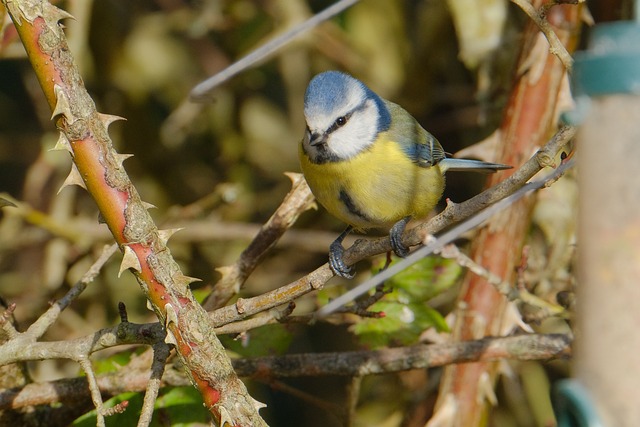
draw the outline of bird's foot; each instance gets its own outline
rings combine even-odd
[[[390,239],[391,246],[395,254],[401,258],[405,258],[409,253],[409,248],[403,244],[402,239],[407,223],[410,221],[411,217],[405,217],[394,224],[390,231],[389,235]]]
[[[355,275],[354,269],[346,264],[343,259],[344,251],[345,250],[342,244],[342,239],[338,239],[330,245],[329,254],[329,264],[333,272],[338,276],[348,279],[352,279]]]

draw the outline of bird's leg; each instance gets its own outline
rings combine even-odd
[[[395,223],[391,229],[389,234],[390,238],[390,242],[393,250],[396,255],[402,258],[406,257],[409,253],[409,249],[402,243],[402,239],[406,226],[411,219],[411,216],[407,216]]]
[[[353,269],[352,267],[346,265],[343,259],[344,249],[342,243],[345,237],[351,232],[353,228],[352,226],[348,226],[330,246],[329,255],[329,264],[333,272],[337,275],[344,278],[351,279],[356,275],[352,273]]]

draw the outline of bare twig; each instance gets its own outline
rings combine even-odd
[[[295,302],[290,302],[284,310],[273,309],[252,318],[237,322],[220,326],[215,328],[215,332],[219,335],[226,334],[233,334],[242,333],[269,324],[280,323],[289,317],[295,308]]]
[[[152,420],[155,402],[157,398],[166,364],[170,352],[170,348],[165,342],[158,342],[153,347],[154,356],[151,368],[151,375],[146,390],[143,404],[138,422],[138,427],[145,427],[149,426]]]
[[[533,334],[496,338],[485,338],[478,340],[432,345],[420,345],[409,347],[388,348],[374,351],[362,351],[330,353],[298,354],[250,359],[239,359],[234,362],[234,366],[240,375],[265,375],[279,377],[320,376],[332,375],[347,376],[380,374],[415,369],[421,369],[457,363],[461,363],[481,360],[486,361],[504,359],[533,360],[548,359],[568,355],[570,339],[566,336],[558,334],[544,335]]]
[[[223,276],[214,286],[212,292],[202,305],[207,310],[217,308],[227,303],[230,298],[237,294],[247,278],[269,251],[273,248],[280,238],[295,222],[301,213],[311,208],[314,204],[314,198],[302,174],[287,173],[292,182],[292,188],[278,208],[265,224],[261,228],[247,248],[242,253],[239,258],[233,265],[222,267],[217,269]]]
[[[540,29],[548,41],[550,46],[550,51],[552,54],[557,56],[569,73],[572,71],[573,59],[554,31],[551,25],[546,18],[546,13],[548,9],[543,6],[540,11],[536,10],[534,6],[527,0],[510,0],[522,9],[534,22]]]
[[[159,323],[140,324],[128,323],[122,323],[115,327],[103,329],[87,336],[65,341],[35,342],[29,337],[20,336],[0,346],[0,365],[24,361],[30,361],[52,359],[68,359],[75,360],[103,349],[126,344],[143,344],[152,345],[165,339],[165,331]]]
[[[334,353],[316,353],[234,360],[234,368],[240,376],[259,378],[314,376],[356,376],[387,373],[415,369],[422,369],[458,363],[504,359],[533,360],[543,360],[571,356],[570,341],[569,336],[558,334],[541,335],[527,334],[509,337],[491,338],[453,343],[425,345],[377,350]],[[0,390],[0,409],[11,409],[78,399],[87,395],[87,379],[83,377],[43,383],[33,383],[17,389]],[[148,369],[126,369],[100,376],[96,379],[100,390],[107,397],[127,391],[143,391],[148,383]],[[162,385],[184,386],[189,384],[188,379],[172,368],[166,370],[162,380]]]
[[[24,334],[35,340],[41,337],[58,318],[61,312],[69,306],[86,288],[88,284],[92,282],[99,273],[102,268],[110,258],[117,250],[117,245],[113,244],[104,248],[101,254],[92,265],[89,269],[82,277],[61,299],[57,301],[30,326]]]
[[[475,274],[486,279],[491,284],[495,287],[497,291],[512,301],[517,300],[537,308],[541,311],[538,318],[561,315],[566,312],[562,306],[550,303],[529,292],[524,286],[514,286],[475,262],[453,245],[449,245],[438,253],[445,258],[455,259],[460,266],[467,268]]]
[[[215,87],[250,67],[270,55],[284,46],[295,37],[338,14],[358,2],[360,0],[340,0],[321,12],[315,15],[281,35],[275,38],[224,69],[218,73],[197,85],[191,92],[191,99],[197,100],[207,96]]]
[[[87,356],[81,356],[76,360],[80,365],[85,373],[92,400],[96,409],[97,427],[105,427],[105,409],[101,394],[91,362]]]

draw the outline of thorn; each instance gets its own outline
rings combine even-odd
[[[54,93],[56,97],[56,104],[51,117],[52,121],[57,115],[64,115],[68,123],[71,124],[76,121],[70,109],[69,101],[67,96],[60,85],[54,84]]]
[[[251,398],[254,408],[258,411],[263,408],[267,408],[267,404],[261,402],[255,399]]]
[[[133,154],[116,154],[115,156],[119,168],[122,168],[123,162],[129,158],[130,158],[134,156]]]
[[[238,298],[235,305],[236,305],[236,309],[239,315],[244,313],[246,309],[245,304],[245,300],[242,298]]]
[[[172,235],[181,230],[185,228],[183,227],[179,228],[177,228],[162,230],[158,230],[158,237],[162,244],[166,245],[167,241],[172,237]]]
[[[446,198],[446,209],[453,209],[457,204],[450,199],[451,198]]]
[[[105,114],[101,113],[97,113],[98,119],[103,123],[106,128],[108,128],[113,122],[121,120],[126,120],[125,118],[115,115]]]
[[[178,319],[176,311],[170,303],[165,304],[165,310],[166,314],[164,326],[166,331],[165,343],[169,344],[173,344],[175,347],[178,344],[174,334],[169,328],[172,323],[178,327]]]
[[[51,13],[51,17],[54,18],[57,23],[61,20],[66,19],[71,19],[75,20],[75,17],[68,12],[62,9],[55,6],[54,6],[50,9]]]
[[[65,187],[73,185],[78,185],[86,190],[87,188],[85,183],[74,162],[71,167],[71,170],[69,174],[58,191],[58,195]]]
[[[168,330],[166,330],[166,334],[164,342],[169,345],[172,345],[177,347],[178,344],[176,339],[172,332]]]
[[[147,309],[153,312],[155,312],[154,308],[150,300],[147,299],[146,304]]]
[[[102,213],[103,212],[98,212],[98,223],[101,224],[106,224],[106,220]]]
[[[304,178],[303,174],[299,173],[289,172],[284,172],[284,175],[290,179],[294,187],[302,181],[304,180]]]
[[[453,425],[454,421],[455,415],[459,408],[459,404],[458,404],[456,399],[452,393],[447,393],[444,397],[443,402],[434,412],[431,418],[425,427],[448,426]]]
[[[177,327],[178,323],[178,319],[177,314],[171,303],[168,303],[164,305],[166,315],[165,322],[165,328],[168,328],[172,323],[176,325]]]
[[[142,268],[139,260],[136,254],[130,246],[124,245],[124,254],[123,258],[118,275],[119,278],[124,270],[131,269],[140,272]]]
[[[197,282],[199,282],[203,280],[198,278],[187,276],[181,273],[177,273],[172,276],[173,281],[178,284],[186,286],[188,286],[192,283]]]
[[[234,426],[235,425],[229,413],[226,409],[226,408],[222,406],[219,408],[220,416],[220,421],[219,423],[220,427],[230,426]]]
[[[60,132],[59,137],[54,147],[49,150],[50,151],[66,150],[70,153],[72,153],[72,149],[69,140],[63,132]]]
[[[484,402],[485,398],[492,406],[497,406],[498,402],[493,386],[492,382],[487,372],[483,372],[479,379],[479,387],[478,391],[479,395],[479,401]]]
[[[150,203],[142,201],[143,202],[141,202],[145,209],[156,209],[158,208],[154,205]]]

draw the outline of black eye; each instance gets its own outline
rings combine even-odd
[[[340,116],[342,117],[337,118],[335,122],[336,125],[340,127],[345,125],[347,122],[347,118],[344,116]]]

